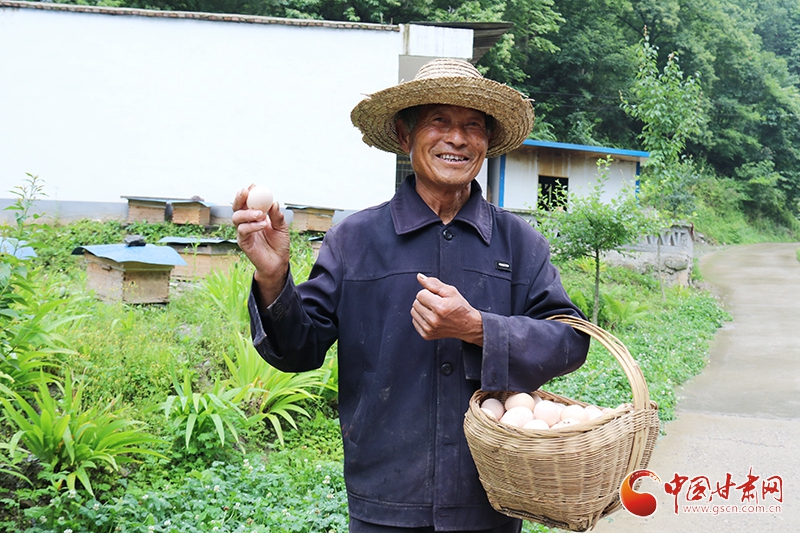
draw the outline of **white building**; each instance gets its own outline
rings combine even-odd
[[[599,176],[597,161],[610,156],[612,161],[609,167],[602,199],[608,201],[617,196],[626,187],[636,189],[642,163],[650,156],[647,152],[612,148],[533,140],[528,139],[517,150],[489,161],[487,198],[494,203],[509,210],[524,212],[534,209],[538,203],[540,190],[546,195],[558,186],[579,195],[591,192]]]
[[[366,146],[350,122],[349,112],[364,95],[413,77],[421,64],[434,57],[472,58],[474,29],[418,25],[386,25],[286,19],[250,16],[157,11],[0,0],[0,204],[8,205],[14,198],[10,191],[21,184],[29,172],[44,181],[48,201],[40,203],[46,214],[64,220],[109,208],[124,218],[126,196],[185,198],[195,196],[228,208],[237,190],[253,182],[269,185],[280,202],[353,210],[388,200],[394,192],[396,156]]]
[[[212,205],[212,217],[228,218],[235,191],[252,183],[267,184],[284,204],[333,208],[342,213],[383,202],[393,196],[396,184],[410,169],[394,156],[364,145],[348,114],[363,95],[414,77],[420,65],[434,57],[457,57],[476,61],[511,25],[500,23],[467,23],[386,25],[68,5],[0,0],[0,210],[14,200],[11,190],[23,183],[27,173],[40,176],[47,198],[37,206],[47,218],[125,218],[128,206],[122,197],[201,198]],[[558,180],[577,192],[597,175],[596,159],[610,154],[615,158],[606,194],[613,195],[627,182],[634,181],[646,153],[528,140],[519,150],[487,162],[478,178],[489,200],[511,210],[526,210],[536,205],[539,186]],[[6,221],[11,213],[0,211]]]

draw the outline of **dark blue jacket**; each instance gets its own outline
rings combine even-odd
[[[452,222],[445,226],[416,193],[414,177],[407,179],[390,202],[352,214],[328,232],[308,281],[295,287],[291,275],[280,297],[266,310],[259,312],[253,295],[249,303],[254,344],[267,362],[286,372],[298,372],[320,367],[330,346],[338,339],[339,373],[339,412],[342,429],[350,515],[365,521],[403,527],[434,526],[441,530],[490,528],[509,520],[491,508],[481,487],[463,432],[463,421],[470,397],[476,389],[534,391],[552,378],[577,369],[585,360],[589,340],[566,325],[542,319],[555,314],[582,316],[568,298],[550,261],[547,241],[519,216],[499,209],[484,200],[476,181],[470,198]],[[415,276],[420,272],[456,287],[483,316],[484,344],[483,348],[454,339],[424,341],[413,327],[409,309],[421,287]]]

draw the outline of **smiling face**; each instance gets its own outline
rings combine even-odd
[[[430,189],[444,192],[458,190],[468,187],[474,177],[478,174],[484,161],[491,135],[487,129],[487,117],[483,112],[463,107],[437,104],[421,106],[418,110],[417,121],[410,133],[402,121],[398,121],[397,129],[400,146],[409,154],[412,167],[419,183]]]

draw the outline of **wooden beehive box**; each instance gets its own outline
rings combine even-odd
[[[210,206],[203,201],[191,199],[188,200],[174,199],[171,200],[172,210],[172,222],[179,225],[192,224],[204,226],[208,226],[210,222],[211,211]]]
[[[292,227],[299,232],[315,231],[320,232],[327,232],[332,226],[332,220],[336,209],[329,208],[305,206],[287,204],[286,207],[292,210],[293,214]]]
[[[133,304],[158,303],[167,303],[169,299],[169,284],[171,271],[176,266],[185,265],[185,261],[170,247],[153,245],[137,246],[127,246],[123,244],[84,246],[74,249],[73,254],[84,256],[87,274],[87,288],[93,291],[103,301],[120,301]]]
[[[127,223],[139,222],[156,223],[169,219],[177,225],[191,224],[206,226],[210,224],[211,212],[210,204],[196,197],[188,199],[173,198],[145,197],[123,196],[128,202]]]
[[[127,223],[141,222],[150,223],[165,222],[168,199],[162,198],[134,197],[122,196],[127,199],[128,205]]]
[[[227,272],[230,267],[239,260],[240,250],[236,241],[223,239],[203,238],[165,237],[157,242],[171,247],[182,257],[186,265],[177,266],[172,270],[171,277],[176,280],[187,281],[202,278],[215,271]]]

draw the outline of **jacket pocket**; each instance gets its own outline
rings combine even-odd
[[[511,313],[512,303],[512,280],[510,272],[498,271],[489,273],[465,267],[464,276],[464,286],[460,290],[462,294],[472,306],[481,311],[507,316]]]

